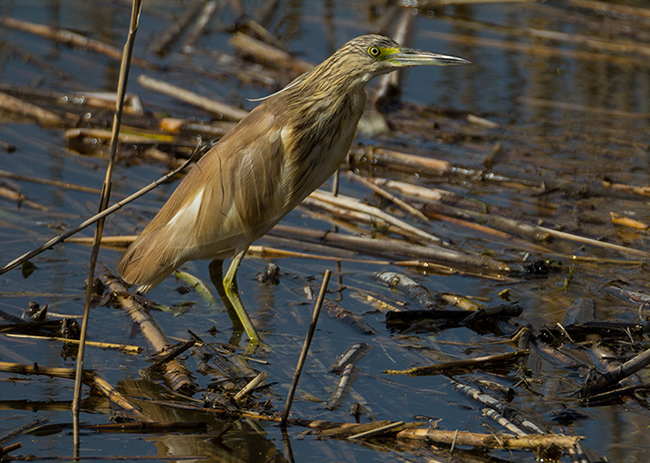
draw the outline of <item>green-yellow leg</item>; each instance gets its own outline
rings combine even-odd
[[[209,266],[210,277],[224,305],[233,325],[233,334],[229,342],[234,345],[238,345],[244,328],[231,302],[226,293],[223,283],[223,260],[213,260]]]
[[[260,343],[260,338],[255,328],[246,311],[240,298],[236,280],[236,274],[245,254],[246,254],[247,248],[238,253],[233,259],[229,268],[223,280],[224,289],[227,296],[240,319],[249,338],[251,343],[256,345]]]

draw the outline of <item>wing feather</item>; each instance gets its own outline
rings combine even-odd
[[[123,255],[118,265],[118,271],[127,282],[139,284],[141,293],[154,287],[186,261],[202,259],[225,259],[263,235],[279,221],[276,197],[283,195],[280,178],[283,148],[279,130],[274,127],[275,117],[266,112],[254,110],[241,122],[248,121],[243,131],[241,123],[212,148],[190,171],[155,217]]]

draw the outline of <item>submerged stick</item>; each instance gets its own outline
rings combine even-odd
[[[259,62],[270,67],[281,68],[285,72],[293,73],[297,75],[308,71],[314,67],[314,65],[294,57],[286,51],[277,48],[240,32],[236,32],[230,40],[230,44],[243,56],[250,57]]]
[[[0,107],[4,110],[23,115],[34,119],[43,126],[49,126],[62,125],[64,121],[59,115],[16,97],[0,92]]]
[[[294,373],[292,384],[285,404],[285,408],[281,418],[280,425],[282,428],[286,427],[288,417],[299,378],[306,359],[307,355],[314,333],[320,312],[321,308],[323,304],[329,281],[332,272],[329,269],[325,271],[319,295],[315,305],[311,323],[306,337],[303,346],[301,354],[299,358],[298,364]]]
[[[326,407],[329,410],[337,410],[341,405],[356,378],[356,368],[353,363],[349,363],[342,372],[341,377],[338,383],[335,391]]]

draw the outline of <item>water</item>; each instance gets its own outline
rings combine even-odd
[[[474,66],[410,70],[402,101],[456,112],[457,116],[414,116],[414,111],[388,114],[388,122],[425,121],[425,129],[392,132],[363,142],[442,159],[479,171],[498,141],[504,148],[492,171],[501,175],[559,185],[559,191],[535,196],[533,190],[461,176],[417,176],[378,169],[378,174],[433,187],[441,187],[510,212],[513,217],[647,251],[647,231],[611,225],[610,211],[642,221],[650,220],[645,199],[629,195],[613,195],[602,189],[601,181],[647,185],[648,118],[594,111],[590,107],[634,113],[648,112],[648,67],[638,55],[601,52],[586,46],[544,40],[502,30],[544,29],[617,41],[592,28],[599,18],[545,5],[502,5],[450,7],[418,16],[414,47],[466,57]],[[371,274],[385,270],[402,271],[433,291],[485,298],[490,306],[502,302],[497,293],[508,287],[524,311],[513,323],[553,327],[579,296],[594,299],[596,320],[634,321],[639,313],[637,304],[615,298],[604,289],[607,282],[619,278],[643,285],[646,271],[640,265],[576,263],[572,282],[564,290],[571,255],[633,260],[637,258],[562,239],[541,251],[516,240],[501,239],[446,221],[417,222],[405,219],[461,248],[507,260],[522,260],[526,254],[563,261],[563,270],[546,277],[505,283],[475,276],[441,275],[376,264],[298,259],[245,259],[238,275],[242,297],[267,347],[257,355],[269,365],[251,365],[268,373],[275,385],[255,396],[261,402],[268,399],[274,412],[282,409],[314,304],[303,295],[305,285],[317,291],[326,267],[334,271],[328,297],[360,317],[378,333],[366,336],[322,314],[292,412],[292,417],[353,422],[348,408],[356,400],[367,410],[360,420],[438,420],[440,429],[489,432],[500,427],[481,415],[480,405],[456,391],[445,376],[410,377],[386,375],[383,371],[511,351],[506,335],[481,333],[462,327],[440,331],[397,333],[386,328],[385,315],[360,297],[368,292],[396,305],[415,306],[408,296],[378,285]],[[88,347],[86,364],[142,407],[151,419],[163,421],[206,421],[206,431],[114,434],[83,432],[81,456],[250,461],[290,461],[282,433],[275,424],[238,419],[219,445],[208,441],[226,422],[210,412],[176,409],[152,400],[184,402],[170,393],[159,376],[146,375],[147,357]],[[531,392],[522,386],[516,368],[500,376],[480,372],[456,377],[462,380],[490,378],[517,390],[512,406],[554,432],[587,437],[581,443],[613,461],[644,462],[648,416],[643,401],[585,409],[572,393],[584,383],[584,374],[546,360],[531,376]],[[188,70],[194,66],[219,71],[208,49],[234,54],[225,29],[237,16],[227,7],[220,9],[194,55],[181,55],[177,46],[164,58],[157,58],[147,47],[182,10],[186,3],[168,1],[145,5],[134,54],[167,68],[155,71],[132,68],[128,91],[140,96],[147,110],[209,122],[207,113],[138,86],[137,76],[143,73],[251,110],[254,104],[246,100],[268,94],[276,89],[243,84],[234,79],[216,80]],[[46,69],[4,46],[0,51],[0,82],[60,91],[115,90],[119,64],[101,55],[2,27],[2,43],[17,45],[56,68]],[[22,435],[4,444],[22,442],[19,454],[40,458],[72,456],[71,413],[72,382],[66,380],[5,374],[0,375],[0,436],[37,418],[62,426],[45,433]],[[30,182],[2,179],[47,209],[39,210],[0,199],[0,253],[5,263],[96,212],[99,196]],[[0,170],[99,188],[105,174],[106,158],[82,155],[66,147],[63,131],[4,116],[0,128],[0,141],[16,146],[15,152],[0,151]],[[345,41],[373,29],[377,17],[363,3],[283,2],[265,25],[293,51],[314,64],[323,60]],[[48,304],[51,312],[80,316],[90,248],[67,243],[32,260],[37,270],[26,279],[19,269],[0,276],[0,309],[20,317],[30,301]],[[63,1],[53,2],[0,2],[1,15],[73,30],[122,48],[130,13],[127,3]],[[170,340],[187,339],[188,328],[208,342],[227,343],[232,329],[226,313],[191,291],[183,295],[177,289],[183,284],[171,277],[148,295],[175,311],[154,313],[153,317]],[[430,448],[388,439],[365,444],[300,435],[305,429],[294,426],[287,430],[294,461],[364,461],[423,460],[432,456]],[[74,359],[62,357],[59,343],[1,336],[0,361],[74,368]],[[324,409],[339,379],[328,368],[338,354],[358,341],[367,343],[372,350],[361,360],[352,392],[337,411]],[[89,339],[147,346],[124,313],[111,305],[92,310]],[[105,235],[133,234],[141,229],[163,203],[175,185],[165,185],[108,219]],[[118,200],[169,171],[165,164],[130,161],[116,165],[113,193]],[[86,404],[82,419],[91,425],[108,423],[110,404],[96,399]],[[332,224],[296,209],[283,224],[331,230]],[[588,415],[568,427],[552,422],[550,413],[564,405]],[[279,286],[263,286],[255,280],[270,261],[279,264],[282,273]],[[208,388],[212,376],[199,374],[200,356],[185,354],[186,363],[201,388]],[[368,190],[342,176],[342,192],[379,203]],[[491,452],[491,456],[509,461],[535,461],[533,453]],[[501,125],[493,130],[466,123],[465,114],[482,116]],[[192,262],[183,269],[209,282],[206,262]],[[99,261],[114,269],[121,252],[104,248]],[[581,105],[582,109],[542,105],[538,100]],[[262,3],[253,2],[243,5],[252,17]],[[571,345],[564,350],[577,355],[582,350]],[[260,244],[283,247],[266,237]]]

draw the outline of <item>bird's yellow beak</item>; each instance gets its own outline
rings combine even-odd
[[[432,65],[443,66],[452,65],[471,64],[470,61],[463,58],[407,48],[392,48],[382,50],[384,55],[384,60],[388,61],[398,66],[409,67],[409,66]]]

